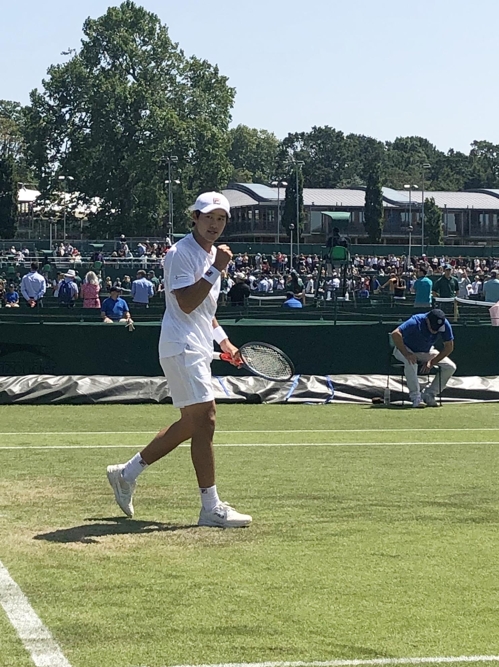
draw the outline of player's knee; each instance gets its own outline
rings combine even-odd
[[[188,415],[186,415],[191,423],[194,431],[199,430],[207,431],[208,430],[215,431],[216,411],[215,402],[210,403],[205,403],[192,406],[192,409],[188,411]]]

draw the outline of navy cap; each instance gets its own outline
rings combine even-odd
[[[433,331],[441,332],[445,330],[445,323],[446,317],[444,312],[440,309],[433,309],[427,314],[427,318],[430,326]]]

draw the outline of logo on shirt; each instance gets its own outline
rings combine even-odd
[[[213,271],[211,269],[205,272],[207,273],[205,275],[209,277],[211,277],[213,275]]]

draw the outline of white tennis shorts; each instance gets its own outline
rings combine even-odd
[[[214,401],[214,396],[210,363],[212,359],[200,351],[189,348],[185,348],[183,352],[174,356],[161,358],[160,363],[168,383],[174,407],[181,408],[200,403]]]

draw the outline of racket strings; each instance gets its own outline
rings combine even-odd
[[[293,370],[288,361],[278,350],[266,347],[255,345],[244,347],[243,356],[246,365],[259,374],[279,380],[287,380],[293,375]]]

